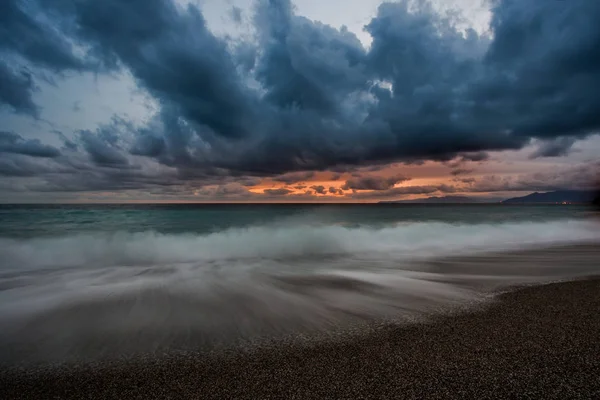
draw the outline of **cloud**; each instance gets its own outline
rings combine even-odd
[[[399,183],[405,182],[411,179],[401,175],[389,177],[374,176],[370,176],[348,179],[343,187],[344,190],[348,190],[352,189],[357,190],[372,190],[381,191],[389,189],[393,187]]]
[[[144,137],[138,131],[133,124],[114,115],[110,123],[101,125],[93,132],[86,130],[78,132],[77,138],[82,147],[96,165],[105,167],[124,168],[130,168],[132,163],[128,156],[127,148],[131,147],[129,143],[133,140],[132,137],[138,135],[137,139],[130,151],[131,154],[138,155],[148,154],[154,150],[150,141],[140,141],[139,137]]]
[[[127,166],[129,162],[128,158],[113,144],[107,141],[103,140],[98,136],[88,131],[82,131],[80,135],[80,139],[84,148],[90,156],[93,161],[98,165],[105,166]]]
[[[456,188],[450,185],[430,185],[428,186],[407,186],[388,189],[387,190],[366,192],[360,192],[351,194],[350,197],[354,199],[372,199],[396,197],[400,197],[410,195],[414,195],[431,194],[436,192],[449,193],[456,193]]]
[[[472,184],[476,182],[476,179],[474,178],[454,178],[453,181],[456,182],[460,182],[466,184]]]
[[[181,11],[171,0],[136,0],[125,2],[118,0],[107,0],[101,2],[89,1],[77,3],[74,13],[80,37],[95,49],[97,54],[102,54],[105,65],[116,65],[119,61],[126,66],[141,85],[163,102],[172,106],[179,115],[207,128],[207,134],[214,133],[226,138],[237,138],[249,135],[248,126],[254,122],[251,97],[243,86],[225,42],[215,37],[207,28],[203,15],[196,7],[190,6]]]
[[[568,155],[572,151],[572,147],[575,143],[577,139],[572,137],[564,137],[542,142],[536,150],[530,155],[530,159],[534,159],[542,157],[560,157]]]
[[[314,171],[307,171],[309,172],[296,173],[286,174],[272,178],[273,180],[278,182],[282,182],[289,185],[294,183],[303,182],[310,179],[314,176]]]
[[[0,159],[0,176],[7,177],[35,177],[53,171],[52,167],[44,163],[37,160],[26,157],[18,156],[14,154],[8,154],[4,153]]]
[[[60,151],[54,147],[42,144],[39,140],[35,139],[33,140],[25,140],[20,135],[10,132],[0,131],[0,153],[11,153],[25,155],[33,157],[53,158],[60,156]]]
[[[467,162],[467,161],[478,162],[485,161],[489,159],[489,154],[485,152],[477,152],[473,153],[470,153],[462,154],[459,159],[460,161]]]
[[[455,168],[457,169],[453,169],[450,173],[454,176],[462,175],[471,173],[475,170],[471,169],[461,168]]]
[[[488,98],[487,104],[496,103],[499,107],[495,114],[508,116],[514,135],[547,138],[588,133],[596,129],[600,120],[598,113],[599,95],[591,88],[598,83],[600,62],[594,50],[600,43],[599,27],[594,22],[600,12],[600,3],[586,0],[552,3],[533,1],[504,0],[493,3],[491,27],[494,33],[494,39],[486,55],[485,64],[492,67],[490,83],[485,85],[482,94]]]
[[[318,186],[311,186],[311,189],[313,189],[315,193],[325,195],[327,192],[325,187],[321,185],[316,185]]]
[[[278,189],[265,189],[264,188],[263,193],[271,196],[284,196],[294,192],[293,191],[285,188],[280,188]]]
[[[249,187],[255,186],[259,184],[260,184],[261,180],[260,178],[250,177],[241,177],[243,178],[238,178],[237,177],[236,182],[244,186]]]
[[[160,111],[145,126],[117,129],[113,138],[100,128],[78,133],[78,148],[63,154],[62,167],[85,165],[88,182],[81,186],[144,188],[152,184],[146,177],[153,175],[162,183],[162,173],[176,174],[178,184],[193,180],[223,184],[236,177],[281,177],[286,184],[296,183],[286,174],[325,170],[348,172],[358,167],[377,168],[386,162],[421,163],[425,160],[485,162],[489,151],[520,149],[539,138],[547,141],[538,151],[539,156],[565,153],[575,141],[600,131],[600,58],[596,56],[600,43],[600,3],[593,0],[543,2],[536,0],[492,0],[491,36],[457,28],[454,19],[436,14],[427,2],[402,1],[381,4],[365,28],[373,40],[369,49],[365,49],[355,35],[343,27],[339,29],[297,15],[290,1],[258,0],[252,20],[256,35],[247,42],[215,36],[207,27],[202,11],[194,5],[180,5],[171,0],[63,0],[18,2],[6,0],[0,18],[0,102],[18,112],[34,115],[39,111],[34,99],[36,73],[42,70],[60,77],[65,72],[124,70],[155,99]],[[347,189],[389,191],[397,183],[374,177],[359,177],[346,181]],[[62,187],[73,188],[77,185],[63,175]],[[79,179],[85,175],[74,169],[67,173]]]
[[[477,152],[475,153],[466,153],[447,161],[443,161],[443,165],[444,164],[453,169],[460,169],[464,165],[472,162],[476,162],[481,163],[488,160],[490,157],[488,153],[484,152]]]
[[[257,65],[257,77],[267,91],[265,100],[281,109],[292,107],[308,111],[315,116],[333,116],[344,111],[340,108],[345,97],[355,91],[365,87],[366,77],[363,71],[366,54],[360,42],[355,35],[344,29],[338,30],[326,25],[294,15],[293,8],[290,1],[260,1],[255,19],[261,43],[262,53]]]
[[[28,114],[35,117],[39,114],[39,110],[33,101],[32,97],[35,87],[31,74],[24,70],[18,72],[7,66],[8,65],[0,60],[0,103],[8,106],[13,110],[18,113]]]
[[[39,70],[45,70],[55,74],[60,74],[66,71],[75,71],[79,72],[97,70],[97,62],[91,54],[79,56],[83,48],[76,50],[73,39],[57,28],[65,23],[62,15],[44,15],[57,0],[53,0],[53,4],[47,1],[44,5],[16,0],[5,0],[1,2],[0,15],[0,102],[10,106],[15,112],[37,116],[40,108],[32,101],[33,94],[36,90],[35,79],[36,74],[45,79],[44,74]],[[39,71],[37,73],[26,66],[28,64]],[[8,64],[14,66],[9,69]]]
[[[142,131],[137,138],[130,150],[130,153],[133,155],[145,156],[155,158],[160,158],[164,153],[166,148],[166,144],[163,138],[155,136],[150,133]]]
[[[234,6],[232,6],[229,12],[229,14],[232,20],[237,23],[239,24],[241,23],[243,18],[243,14],[242,10],[238,7]]]
[[[23,57],[36,65],[56,71],[71,70],[81,70],[87,67],[85,60],[75,55],[74,48],[69,38],[55,28],[59,21],[53,20],[50,14],[45,18],[37,12],[41,12],[32,4],[17,0],[3,0],[0,16],[0,24],[2,28],[0,32],[0,49]]]
[[[240,199],[242,200],[250,197],[254,194],[248,191],[248,189],[242,185],[238,183],[230,183],[211,187],[203,188],[196,192],[196,196],[201,197],[218,200],[231,200]]]
[[[589,189],[593,188],[600,170],[600,161],[565,167],[542,173],[522,174],[515,176],[505,176],[489,175],[476,180],[467,190],[474,192],[522,191],[549,191],[567,189]]]

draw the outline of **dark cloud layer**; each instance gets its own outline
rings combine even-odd
[[[143,187],[154,184],[146,177],[167,172],[169,179],[225,182],[231,177],[272,176],[288,185],[301,181],[293,172],[397,161],[408,163],[436,160],[484,161],[488,151],[519,149],[538,138],[545,142],[533,156],[563,156],[577,140],[599,131],[600,123],[600,24],[600,2],[593,0],[548,1],[530,0],[492,0],[491,36],[456,29],[451,19],[439,17],[425,2],[384,3],[365,28],[372,38],[371,48],[367,51],[353,33],[298,16],[289,0],[258,0],[253,19],[257,40],[238,44],[216,36],[208,29],[201,10],[194,6],[179,6],[172,0],[67,0],[29,1],[7,0],[0,4],[0,103],[22,113],[37,115],[39,107],[34,101],[35,77],[27,70],[47,72],[125,70],[158,102],[161,111],[144,128],[130,126],[77,133],[77,150],[73,147],[59,158],[62,169],[78,163],[86,166],[87,175],[73,169],[74,181],[61,187],[90,186],[94,176],[100,187]],[[396,181],[363,177],[347,180],[346,188],[394,193]],[[9,152],[40,158],[44,144],[22,143]],[[13,150],[28,147],[30,154]],[[279,188],[272,195],[286,194]]]
[[[389,177],[373,176],[366,176],[362,177],[354,178],[347,180],[343,188],[345,190],[371,190],[380,191],[387,190],[393,188],[396,184],[408,181],[411,179],[401,175]]]
[[[17,134],[10,132],[0,131],[0,153],[9,153],[25,155],[33,157],[44,157],[49,158],[58,157],[60,154],[59,150],[51,146],[45,145],[38,140],[26,140]]]
[[[31,74],[24,70],[16,71],[11,68],[5,63],[0,60],[0,105],[4,105],[9,107],[19,113],[28,114],[34,116],[38,116],[38,108],[33,101],[32,94],[35,88]]]
[[[277,189],[267,189],[263,190],[263,193],[268,195],[275,196],[284,196],[289,194],[293,192],[292,191],[288,189],[284,188],[281,188]]]
[[[46,21],[46,17],[52,17],[39,14],[40,9],[30,2],[19,0],[3,0],[0,4],[0,50],[15,53],[30,61],[37,66],[41,66],[56,71],[85,69],[86,65],[85,61],[75,55],[73,47],[68,38],[56,29],[57,20]]]
[[[281,182],[288,184],[291,184],[305,181],[310,179],[314,176],[314,172],[308,171],[309,172],[298,173],[294,173],[286,174],[279,176],[273,178],[274,181]]]

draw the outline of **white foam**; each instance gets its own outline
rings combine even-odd
[[[442,223],[419,223],[376,229],[363,227],[351,228],[336,226],[298,226],[254,227],[246,229],[233,229],[207,235],[167,235],[150,232],[141,233],[87,234],[53,238],[34,238],[22,240],[0,239],[0,267],[21,270],[57,267],[65,268],[158,265],[235,261],[251,259],[282,259],[298,257],[346,256],[369,257],[376,253],[388,259],[405,260],[427,257],[440,257],[464,252],[513,249],[534,246],[565,244],[599,239],[600,231],[596,223],[587,221],[566,220],[562,221],[491,224],[457,225]]]

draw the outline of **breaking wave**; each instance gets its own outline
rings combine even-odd
[[[180,263],[222,262],[249,259],[282,259],[298,257],[377,254],[396,260],[443,256],[474,251],[489,251],[592,240],[600,237],[597,224],[589,221],[567,220],[554,222],[455,225],[442,223],[416,223],[378,229],[371,229],[366,227],[346,228],[341,226],[255,227],[244,229],[234,229],[206,235],[187,234],[169,235],[147,232],[140,233],[84,234],[54,238],[33,238],[24,240],[0,239],[0,259],[4,268],[14,268],[19,270],[55,267],[95,267],[157,265]]]
[[[445,306],[476,300],[487,289],[511,284],[569,278],[598,272],[581,249],[576,257],[564,258],[565,250],[539,250],[528,257],[511,255],[515,251],[600,241],[598,225],[592,221],[564,220],[562,221],[467,225],[436,223],[401,224],[384,228],[329,226],[264,226],[230,230],[204,235],[167,235],[148,232],[66,236],[53,238],[0,239],[0,351],[7,356],[5,361],[87,359],[110,355],[198,348],[217,342],[283,334],[304,330],[317,330],[351,321],[379,318],[411,318]]]

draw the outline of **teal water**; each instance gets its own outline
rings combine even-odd
[[[66,235],[80,233],[139,232],[150,231],[168,234],[181,234],[185,233],[206,234],[234,228],[244,228],[277,224],[286,224],[320,226],[331,225],[382,227],[399,223],[416,223],[435,222],[453,224],[473,224],[527,221],[536,222],[588,218],[590,208],[582,205],[559,206],[555,205],[417,205],[315,205],[255,204],[249,205],[223,204],[219,205],[0,205],[0,237],[13,238]]]

